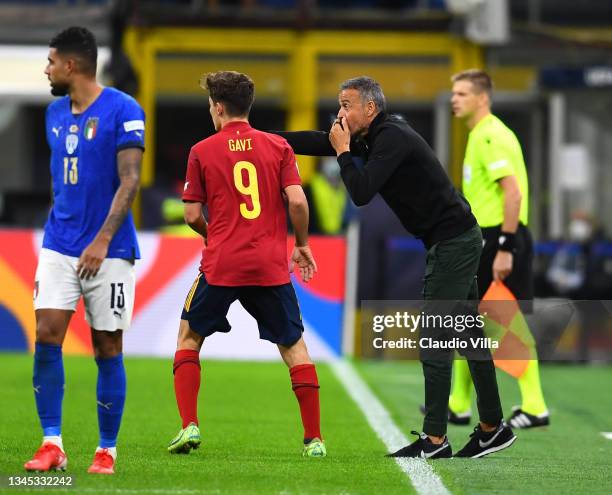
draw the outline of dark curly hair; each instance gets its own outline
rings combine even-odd
[[[233,71],[220,71],[207,74],[202,78],[201,86],[209,92],[210,97],[214,103],[220,102],[224,105],[229,116],[234,117],[240,117],[248,115],[254,100],[254,84],[252,79],[248,75]]]

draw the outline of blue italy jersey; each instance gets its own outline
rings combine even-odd
[[[114,196],[120,184],[117,167],[117,153],[123,149],[138,147],[144,149],[144,111],[133,98],[113,88],[104,88],[96,100],[81,115],[72,115],[69,96],[62,97],[49,105],[46,115],[46,133],[51,152],[51,170],[53,190],[53,205],[45,229],[43,247],[77,258],[99,232],[107,216]],[[114,258],[134,259],[140,257],[133,218],[130,211],[111,241],[107,257]]]

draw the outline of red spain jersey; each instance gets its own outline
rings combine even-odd
[[[229,122],[217,133],[193,146],[189,156],[183,200],[199,202],[208,206],[209,221],[207,246],[204,250],[200,267],[210,285],[241,286],[249,285],[270,286],[289,283],[289,273],[287,255],[287,222],[284,201],[281,195],[284,188],[290,185],[301,185],[295,157],[292,149],[284,138],[254,129],[247,122]]]

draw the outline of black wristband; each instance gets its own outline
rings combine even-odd
[[[514,253],[516,250],[516,234],[507,232],[500,232],[498,239],[498,251],[504,251]]]

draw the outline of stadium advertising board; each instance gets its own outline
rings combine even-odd
[[[183,238],[154,233],[139,233],[142,259],[136,262],[137,286],[132,327],[124,336],[124,350],[127,355],[170,356],[174,353],[179,319],[183,301],[197,273],[202,246],[199,238]],[[321,360],[333,358],[341,353],[341,335],[344,292],[345,239],[331,237],[313,237],[311,243],[320,270],[308,285],[292,277],[306,329],[305,338],[314,359]],[[0,322],[3,338],[0,342],[0,351],[32,351],[35,337],[35,322],[32,298],[35,287],[34,277],[42,238],[42,232],[29,230],[0,230]],[[278,352],[275,345],[259,341],[256,321],[236,302],[230,309],[228,318],[233,329],[229,334],[217,334],[209,338],[203,349],[203,357],[230,359],[278,359]],[[87,354],[91,352],[90,331],[84,317],[84,308],[81,300],[71,321],[63,350],[69,354]],[[288,251],[293,245],[293,240],[288,239]]]

